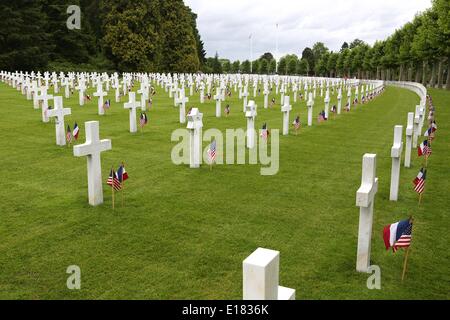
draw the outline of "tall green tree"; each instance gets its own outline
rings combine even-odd
[[[245,74],[249,74],[250,72],[250,61],[248,60],[246,60],[242,62],[240,68],[241,72]]]
[[[230,73],[231,69],[231,64],[229,60],[227,60],[223,62],[222,65],[223,72],[228,73]]]
[[[315,67],[315,61],[314,54],[311,48],[307,47],[303,50],[302,55],[302,59],[304,59],[308,62],[309,70],[308,72],[313,71],[314,71]]]
[[[312,50],[314,58],[314,65],[317,64],[324,54],[328,53],[329,51],[329,50],[325,45],[324,43],[320,42],[316,42],[313,46]],[[314,70],[317,70],[316,66],[314,66]]]
[[[174,72],[195,72],[199,70],[200,64],[197,45],[194,31],[191,22],[192,16],[188,7],[184,5],[183,0],[159,0],[157,7],[159,10],[161,19],[159,24],[161,28],[160,31],[162,54],[163,59],[160,61],[161,71]],[[141,0],[138,2],[148,2],[148,0]],[[150,37],[147,41],[151,43],[152,39]],[[134,1],[130,3],[136,3]]]
[[[301,59],[298,61],[297,68],[297,74],[302,75],[307,75],[309,72],[309,68],[308,61],[305,59]]]
[[[260,58],[261,59],[266,59],[268,62],[274,59],[274,57],[272,53],[268,52],[264,53]]]
[[[119,0],[102,0],[100,4],[101,11],[105,13],[102,18],[104,34],[102,41],[107,55],[115,64],[120,71],[152,71],[157,70],[158,65],[161,60],[161,54],[158,49],[163,47],[162,39],[157,32],[157,26],[153,23],[148,23],[148,21],[157,22],[160,18],[156,7],[152,6],[153,2],[143,1],[124,2]],[[173,54],[170,54],[164,66],[165,71],[174,63]],[[171,38],[164,43],[175,50],[175,45],[172,45]],[[165,31],[167,26],[163,26]]]
[[[275,59],[273,59],[269,61],[268,72],[270,74],[274,74],[276,71],[276,65],[277,63]]]
[[[268,74],[269,72],[269,63],[265,58],[261,58],[260,60],[258,73],[261,74]]]
[[[223,71],[222,67],[222,63],[220,61],[217,51],[214,57],[211,61],[211,72],[213,72],[215,74],[221,74]]]
[[[50,36],[46,30],[47,17],[42,9],[42,3],[38,1],[16,0],[18,1],[3,1],[0,10],[0,68],[4,70],[14,71],[19,70],[30,71],[36,69],[41,69],[45,68],[49,60],[50,53],[52,49],[50,41]]]
[[[327,68],[330,77],[336,77],[337,61],[339,57],[339,53],[337,53],[331,52],[329,56],[326,68]]]
[[[231,72],[234,73],[238,73],[240,70],[240,61],[238,60],[236,61],[234,61],[231,66]]]
[[[287,73],[287,61],[286,57],[282,57],[279,62],[278,65],[278,74],[281,75],[286,75]]]

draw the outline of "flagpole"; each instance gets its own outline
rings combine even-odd
[[[406,250],[404,261],[403,268],[402,277],[402,281],[403,283],[404,279],[407,269],[407,265],[409,253],[410,248],[409,246]]]
[[[124,190],[125,180],[123,178],[123,173],[125,166],[124,168],[124,164],[122,161],[122,207],[124,207]]]
[[[114,178],[115,178],[113,174],[111,187],[112,191],[112,209],[115,210],[115,202],[114,187]],[[114,174],[113,170],[114,170],[113,167],[111,170]]]
[[[276,25],[276,54],[275,58],[276,68],[275,73],[278,74],[278,54],[279,56],[278,49],[278,22]]]
[[[250,36],[250,62],[251,66],[250,66],[251,68],[250,73],[253,73],[253,48],[252,33]]]

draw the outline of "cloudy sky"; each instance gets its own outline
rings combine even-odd
[[[192,8],[194,12],[198,14],[198,27],[205,45],[207,56],[213,56],[216,51],[224,58],[244,60],[250,58],[250,42],[249,37],[252,33],[253,53],[253,59],[257,58],[265,52],[269,51],[275,54],[277,34],[276,24],[279,24],[278,30],[279,56],[289,53],[294,53],[300,55],[304,48],[312,45],[318,41],[324,42],[331,50],[338,51],[345,40],[349,43],[356,37],[372,44],[377,40],[384,39],[405,23],[412,20],[416,13],[431,7],[431,0],[251,0],[185,0],[186,4]]]

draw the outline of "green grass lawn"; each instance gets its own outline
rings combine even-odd
[[[407,112],[413,112],[420,99],[414,93],[391,87],[380,97],[366,105],[357,107],[319,126],[315,118],[323,108],[323,98],[317,97],[314,109],[314,127],[302,128],[299,136],[280,137],[280,170],[276,176],[260,176],[260,165],[217,165],[211,173],[207,164],[198,170],[190,170],[187,165],[175,166],[171,161],[171,132],[182,127],[178,122],[178,111],[163,90],[158,88],[145,133],[129,134],[128,112],[121,103],[116,105],[111,89],[112,108],[102,117],[97,115],[97,98],[83,107],[78,106],[78,92],[69,100],[64,100],[64,106],[72,108],[72,116],[66,117],[66,126],[77,121],[81,128],[79,142],[84,143],[84,121],[99,120],[101,139],[112,139],[113,150],[102,153],[105,204],[95,208],[88,206],[86,158],[74,158],[72,148],[56,147],[54,123],[41,123],[41,113],[15,89],[0,83],[0,143],[2,187],[0,206],[0,299],[242,299],[242,261],[258,247],[280,250],[280,284],[297,290],[297,299],[450,299],[449,209],[450,173],[449,92],[431,90],[436,108],[437,132],[429,164],[427,186],[421,208],[411,183],[422,165],[414,150],[410,170],[402,167],[399,202],[389,202],[391,157],[394,124],[406,125]],[[381,266],[382,290],[367,290],[366,283],[368,275],[355,272],[359,208],[355,206],[356,191],[360,185],[363,153],[376,153],[379,188],[375,203],[372,246],[372,264]],[[404,283],[400,282],[404,252],[385,251],[382,235],[383,226],[408,217],[414,215],[415,223],[407,277]],[[235,92],[230,100],[231,117],[215,119],[215,101],[199,105],[197,94],[186,107],[198,106],[204,114],[204,129],[246,128],[246,121],[242,113],[242,105]],[[111,210],[111,190],[105,186],[110,166],[116,167],[125,160],[130,177],[125,190],[125,206]],[[263,96],[256,98],[258,106],[257,129],[266,121],[270,129],[282,127],[282,114],[279,107],[263,110]],[[66,288],[66,268],[70,265],[81,266],[81,291],[71,291]],[[301,114],[302,125],[306,122],[306,102],[298,101],[293,107],[290,124],[297,113]]]

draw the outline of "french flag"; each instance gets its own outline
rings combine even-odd
[[[385,245],[387,250],[392,247],[395,251],[395,245],[397,242],[405,232],[410,226],[410,221],[408,220],[404,220],[384,227],[383,233],[383,237]]]
[[[72,134],[76,141],[78,139],[79,133],[79,128],[76,122],[74,126],[73,134]]]

